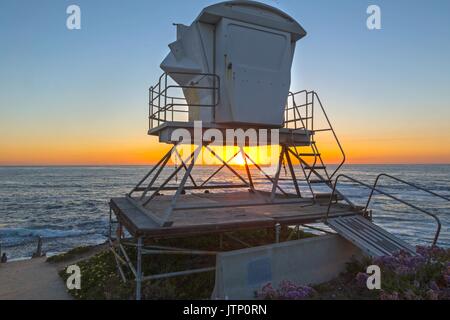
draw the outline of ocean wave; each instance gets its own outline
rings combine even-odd
[[[108,229],[108,204],[109,198],[126,194],[147,171],[146,167],[46,168],[42,168],[0,168],[2,179],[0,186],[0,196],[3,200],[0,205],[0,240],[3,246],[8,248],[8,254],[12,257],[30,256],[35,249],[37,236],[47,239],[44,243],[45,251],[62,252],[75,246],[102,240]],[[436,229],[433,219],[382,195],[376,195],[371,204],[376,222],[412,244],[428,244]],[[385,172],[420,185],[443,195],[450,196],[450,166],[345,166],[340,171],[372,185],[380,172]],[[443,200],[436,199],[424,193],[399,184],[384,178],[380,183],[380,189],[385,190],[417,206],[438,213],[443,226],[439,244],[450,247],[450,234],[447,230],[450,222],[450,206]],[[342,179],[337,187],[356,204],[365,206],[370,190]],[[210,181],[211,185],[220,185],[226,182],[238,182],[235,176],[225,169]],[[254,182],[264,190],[271,191],[271,183],[254,169]],[[299,183],[302,194],[310,197],[310,191],[301,172],[298,173]],[[197,169],[196,177],[204,181],[212,172],[211,167]],[[282,188],[289,192],[295,192],[293,183],[289,181],[281,181]],[[314,185],[313,190],[318,193],[331,193],[330,189],[322,185]],[[245,170],[239,170],[240,174],[245,175]],[[230,188],[229,193],[237,191]],[[167,177],[166,173],[161,179]]]
[[[87,230],[61,230],[51,229],[13,228],[2,228],[0,231],[0,238],[4,239],[13,238],[25,238],[34,237],[51,238],[73,237],[82,235],[88,233]]]

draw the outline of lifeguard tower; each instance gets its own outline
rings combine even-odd
[[[313,91],[291,92],[291,69],[296,47],[307,34],[302,26],[286,13],[267,5],[251,1],[228,1],[205,8],[190,26],[176,25],[176,41],[169,44],[170,52],[161,64],[164,73],[149,91],[149,135],[158,137],[160,144],[170,144],[171,149],[136,185],[126,197],[111,199],[110,206],[119,223],[120,230],[123,226],[136,241],[138,252],[136,267],[131,262],[121,243],[123,232],[111,244],[116,257],[132,269],[137,281],[137,298],[140,298],[140,283],[145,280],[214,270],[214,266],[203,270],[189,270],[175,274],[142,276],[141,257],[145,239],[227,233],[234,230],[272,228],[278,231],[281,226],[297,226],[320,222],[324,222],[373,255],[389,254],[401,249],[413,253],[413,248],[370,223],[371,212],[367,206],[357,206],[336,189],[337,180],[346,176],[336,177],[345,160],[345,154],[317,93]],[[278,130],[276,142],[279,146],[274,174],[270,174],[244,149],[250,146],[247,139],[232,142],[237,151],[229,159],[222,156],[211,146],[226,144],[216,136],[225,136],[228,129],[256,130],[258,136],[261,129]],[[319,136],[329,134],[342,160],[329,171],[319,148]],[[199,155],[202,150],[216,159],[220,165],[216,167],[209,167],[210,175],[198,175]],[[179,154],[180,145],[194,145],[193,151],[188,156]],[[219,177],[225,169],[236,178],[228,183]],[[232,163],[237,156],[244,160],[243,167],[237,168]],[[257,146],[274,144],[275,140],[270,138]],[[180,140],[180,130],[192,138]],[[215,139],[205,133],[211,129],[215,130]],[[374,192],[380,190],[362,183]],[[364,237],[363,232],[369,232],[374,236]]]

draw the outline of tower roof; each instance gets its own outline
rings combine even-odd
[[[293,41],[296,41],[304,37],[307,33],[299,23],[287,14],[280,10],[271,6],[256,1],[240,0],[233,1],[226,1],[206,7],[200,14],[196,20],[202,22],[212,24],[216,24],[223,18],[227,18],[243,22],[245,22],[269,28],[291,33]]]

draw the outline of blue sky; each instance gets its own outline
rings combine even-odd
[[[158,66],[168,51],[167,45],[175,39],[175,28],[172,23],[190,24],[204,7],[217,1],[145,0],[120,1],[116,0],[44,0],[40,1],[0,0],[0,148],[5,151],[0,158],[0,164],[13,164],[29,153],[29,162],[46,163],[45,158],[36,156],[37,149],[53,153],[71,151],[61,162],[69,163],[71,156],[80,159],[96,146],[109,146],[104,158],[120,152],[120,147],[132,143],[157,148],[155,140],[146,136],[147,124],[147,90],[161,72]],[[363,145],[389,144],[388,150],[395,150],[395,144],[430,151],[441,162],[450,162],[450,1],[442,0],[420,1],[367,1],[363,0],[317,1],[280,0],[264,2],[282,9],[299,21],[309,34],[298,43],[293,70],[293,90],[312,89],[318,91],[345,145],[361,144],[354,152],[355,163],[371,161],[357,154]],[[80,5],[82,15],[82,30],[69,31],[66,27],[66,7],[71,4]],[[379,5],[382,13],[382,30],[370,31],[366,28],[366,8],[371,4]],[[419,153],[407,154],[417,162],[426,162]]]

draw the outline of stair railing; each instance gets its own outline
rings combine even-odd
[[[340,141],[317,93],[313,91],[302,90],[294,93],[290,91],[288,98],[288,102],[285,111],[285,120],[284,127],[289,128],[293,123],[294,130],[302,129],[312,132],[311,138],[315,133],[330,131],[333,136],[341,154],[341,160],[336,168],[331,175],[328,175],[330,180],[335,176],[342,167],[346,160],[346,156]],[[315,127],[315,109],[316,101],[326,121],[328,127],[317,129]],[[315,141],[311,141],[314,151],[319,154],[318,148]],[[312,166],[315,167],[318,160],[324,165],[322,159],[316,157]],[[299,104],[296,100],[296,97],[304,97],[304,102]],[[288,105],[290,101],[293,105]]]
[[[326,131],[331,131],[337,145],[340,151],[342,158],[340,162],[337,167],[330,176],[330,180],[336,175],[345,163],[346,161],[346,155],[343,148],[341,143],[334,129],[322,103],[317,93],[313,91],[313,105],[316,98],[318,100],[317,101],[324,116],[328,124],[329,128],[327,129],[317,129],[317,130],[313,128],[314,133]]]
[[[329,202],[325,219],[325,223],[328,221],[329,215],[334,197],[336,192],[337,186],[340,178],[344,178],[367,188],[371,190],[371,193],[368,200],[367,205],[363,209],[358,207],[351,202],[347,197],[343,196],[344,200],[349,204],[356,210],[358,210],[364,213],[368,213],[368,207],[372,198],[374,193],[376,192],[403,204],[433,218],[436,221],[437,227],[432,246],[436,246],[440,235],[442,225],[440,219],[434,214],[428,211],[418,207],[404,200],[398,198],[384,191],[377,188],[377,184],[380,178],[384,176],[392,178],[398,181],[406,184],[449,201],[450,199],[418,186],[400,179],[391,176],[386,174],[380,174],[377,178],[373,186],[370,185],[344,174],[339,174],[341,175],[337,176]],[[340,193],[342,197],[342,192],[340,192]]]

